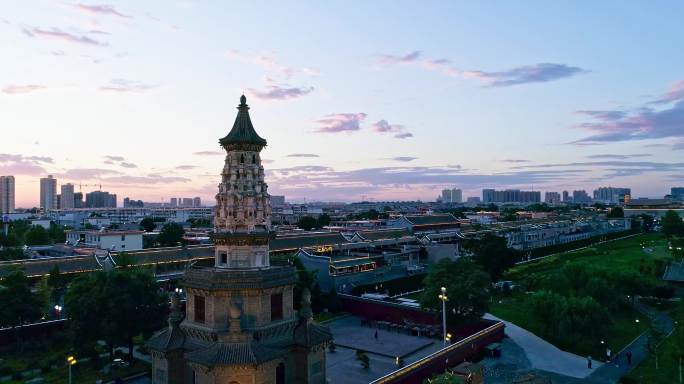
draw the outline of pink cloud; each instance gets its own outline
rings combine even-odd
[[[272,85],[267,87],[267,90],[261,91],[251,88],[247,89],[247,92],[259,99],[266,100],[283,100],[297,98],[304,96],[312,92],[315,88],[311,87],[290,87],[284,86]]]
[[[408,133],[403,125],[395,124],[391,124],[384,119],[377,122],[372,125],[374,131],[382,133],[394,133],[394,137],[400,139],[408,138],[413,136],[409,131]]]
[[[18,85],[12,84],[3,88],[1,92],[8,94],[20,94],[29,93],[34,91],[46,89],[47,87],[43,85],[32,84],[22,85]]]
[[[25,34],[30,37],[52,39],[54,39],[66,42],[94,46],[106,46],[109,44],[94,39],[85,35],[79,35],[70,33],[63,31],[58,28],[53,28],[47,29],[36,27],[22,29]]]
[[[78,3],[80,4],[72,4],[72,6],[81,11],[92,14],[97,15],[109,15],[129,19],[133,16],[126,15],[116,10],[113,6],[101,4],[102,5],[88,5]]]
[[[360,122],[364,120],[367,115],[364,113],[340,113],[338,114],[330,114],[321,119],[317,120],[319,127],[315,132],[324,133],[351,132],[360,130]]]
[[[421,55],[421,52],[416,50],[400,56],[396,55],[386,54],[379,55],[378,59],[378,63],[385,65],[393,65],[398,64],[411,63],[417,61]]]

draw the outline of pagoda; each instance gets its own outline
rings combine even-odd
[[[212,239],[215,246],[213,266],[192,266],[186,271],[182,283],[187,297],[185,315],[181,313],[178,294],[173,294],[168,327],[154,335],[146,344],[152,355],[152,382],[157,383],[182,384],[326,383],[325,352],[332,339],[329,329],[313,322],[310,307],[310,293],[304,289],[299,314],[293,307],[293,290],[297,277],[295,269],[290,266],[270,266],[269,243],[274,236],[271,226],[271,207],[260,154],[268,142],[257,134],[252,124],[246,99],[242,94],[234,125],[229,133],[218,141],[226,154],[217,195]]]

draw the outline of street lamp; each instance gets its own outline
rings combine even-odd
[[[61,312],[63,308],[63,307],[59,305],[55,305],[54,307],[55,313],[58,319],[62,318],[61,317]]]
[[[443,345],[446,346],[447,344],[447,334],[448,336],[446,329],[446,313],[445,304],[447,300],[448,302],[448,298],[446,294],[446,289],[445,287],[441,287],[441,293],[438,297],[442,302],[443,332]]]
[[[452,335],[449,333],[447,333],[445,339],[446,342],[450,344],[451,342]]]
[[[68,356],[67,358],[67,362],[69,371],[68,378],[68,383],[71,384],[72,382],[72,366],[76,364],[78,362],[77,361],[74,356]]]

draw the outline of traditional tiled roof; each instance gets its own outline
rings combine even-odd
[[[311,322],[303,321],[294,329],[294,341],[298,344],[307,347],[311,347],[330,342],[333,338],[331,331],[327,326]]]
[[[240,99],[240,104],[238,107],[238,113],[234,124],[230,132],[223,138],[219,140],[220,144],[225,147],[231,144],[252,144],[262,146],[266,146],[267,142],[257,134],[252,124],[249,114],[249,108],[246,102],[246,98],[243,94]]]
[[[294,284],[297,278],[295,268],[290,266],[283,266],[264,269],[247,270],[206,267],[193,267],[186,270],[183,280],[183,284],[189,288],[213,290],[218,289],[263,289],[278,286]]]
[[[69,256],[52,258],[25,260],[20,260],[0,263],[0,278],[4,277],[12,271],[16,269],[21,269],[28,277],[47,275],[56,265],[62,273],[69,273],[88,272],[102,269],[92,254],[86,256]]]
[[[271,241],[270,246],[270,251],[281,251],[301,248],[306,247],[330,245],[349,243],[347,239],[338,232],[321,232],[315,233],[291,236],[280,236]]]
[[[435,214],[431,215],[408,215],[404,217],[414,225],[424,225],[447,224],[458,224],[458,220],[453,215],[449,214]]]
[[[366,240],[379,240],[399,238],[412,235],[406,228],[400,228],[398,229],[385,229],[379,230],[359,231],[355,233],[363,239]]]
[[[190,352],[185,355],[188,361],[200,364],[209,367],[220,365],[244,365],[259,364],[263,362],[270,361],[286,352],[287,351],[279,348],[273,348],[259,343],[250,341],[243,343],[231,343],[217,342],[206,348]]]
[[[147,341],[146,346],[150,349],[161,351],[166,351],[183,348],[186,342],[186,335],[179,327],[168,327],[155,335],[154,335]]]

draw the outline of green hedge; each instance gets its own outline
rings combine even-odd
[[[591,245],[598,242],[603,238],[606,240],[610,240],[638,233],[641,231],[632,229],[632,230],[610,233],[603,235],[595,236],[588,238],[566,243],[532,249],[530,251],[532,259],[573,250],[583,247]]]

